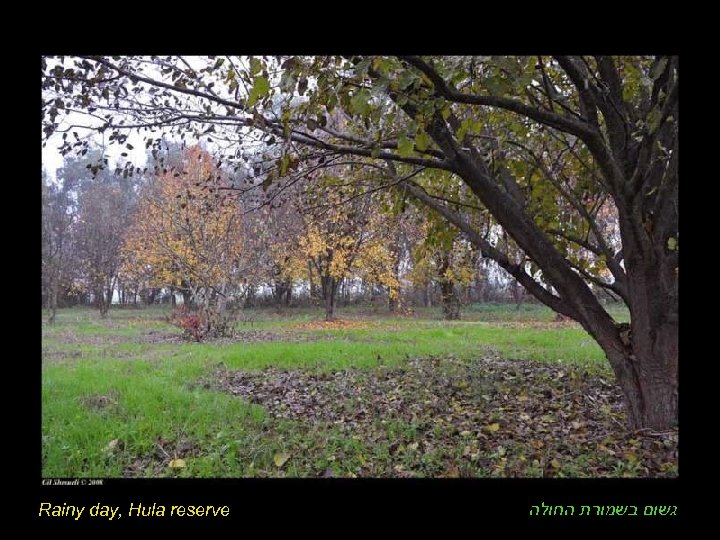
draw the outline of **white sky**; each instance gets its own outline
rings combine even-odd
[[[132,161],[135,166],[142,166],[146,159],[146,150],[142,135],[134,131],[127,131],[128,138],[125,144],[105,144],[106,155],[109,159],[109,165],[112,170],[119,159],[121,166],[127,160]],[[62,133],[56,133],[51,136],[42,152],[42,166],[47,172],[50,179],[54,180],[56,176],[56,170],[64,166],[64,160],[58,149],[62,143]],[[73,140],[72,131],[76,131],[81,139],[89,136],[91,140],[95,142],[95,146],[102,147],[103,143],[103,136],[84,128],[73,128],[67,136]],[[58,127],[64,130],[68,125],[77,124],[88,125],[88,117],[75,113],[70,113]],[[134,147],[131,151],[125,147],[128,142]],[[120,156],[124,152],[128,153],[127,157]]]

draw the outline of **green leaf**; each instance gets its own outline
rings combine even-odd
[[[257,74],[261,71],[262,67],[261,61],[254,57],[250,57],[250,75],[253,76],[257,75]]]
[[[398,154],[402,157],[409,157],[413,152],[413,141],[405,136],[406,135],[401,135],[398,139]]]
[[[430,136],[424,131],[419,131],[415,138],[415,145],[419,151],[425,151],[430,144],[431,140]]]
[[[672,237],[669,237],[667,241],[667,246],[670,251],[673,251],[677,249],[678,243],[676,238]]]
[[[350,100],[351,113],[363,116],[369,112],[370,108],[369,101],[371,97],[370,92],[366,89],[362,89],[355,93]]]
[[[492,76],[484,81],[486,87],[491,95],[496,96],[501,96],[506,93],[509,89],[509,84],[507,80],[501,77],[497,76]]]
[[[400,90],[405,90],[409,85],[413,83],[416,77],[412,71],[406,70],[401,73],[398,81],[398,85]]]
[[[253,86],[249,94],[248,99],[248,106],[254,105],[257,101],[259,99],[266,96],[269,92],[270,86],[267,78],[260,76],[255,77]]]

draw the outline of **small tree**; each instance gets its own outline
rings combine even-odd
[[[187,291],[199,309],[208,331],[225,332],[225,310],[228,296],[241,279],[243,268],[243,244],[241,218],[235,198],[227,190],[228,184],[221,178],[209,154],[197,146],[186,151],[183,168],[167,170],[156,177],[142,194],[135,218],[126,236],[123,249],[125,256],[125,272],[137,275],[149,273],[151,287],[171,287]]]
[[[42,183],[42,278],[47,306],[50,311],[48,323],[53,324],[56,318],[59,297],[62,289],[70,285],[74,266],[72,257],[74,240],[73,229],[75,222],[76,209],[71,193],[73,185],[71,181],[61,178],[58,183],[51,183],[43,170]]]
[[[371,197],[342,187],[342,180],[338,177],[328,175],[318,181],[326,190],[321,197],[310,191],[305,191],[303,205],[303,229],[297,243],[299,250],[285,257],[286,275],[299,279],[313,280],[316,276],[319,280],[327,321],[334,321],[337,293],[341,282],[353,276],[363,278],[368,282],[390,287],[392,294],[396,294],[397,282],[392,271],[392,255],[386,239],[381,216],[371,210],[373,203]]]

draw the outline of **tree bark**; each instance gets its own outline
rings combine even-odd
[[[254,285],[248,284],[246,291],[246,295],[244,305],[245,308],[253,307],[255,302],[255,297],[256,289]]]
[[[396,290],[393,296],[393,289],[389,287],[388,294],[388,308],[390,313],[396,313],[399,308],[399,301],[398,303],[399,298]]]
[[[313,267],[312,263],[308,260],[308,270],[310,289],[309,293],[311,302],[317,298],[317,288],[314,277]]]
[[[288,282],[288,284],[285,291],[284,302],[284,303],[286,307],[290,306],[292,299],[292,289],[293,285],[292,282]]]
[[[50,296],[50,315],[48,320],[48,324],[54,324],[56,319],[57,308],[58,292],[58,288],[57,283],[53,284]]]
[[[461,318],[460,303],[454,283],[451,281],[443,278],[440,282],[440,286],[442,301],[442,306],[444,319],[449,320],[458,320]]]
[[[617,380],[623,391],[629,427],[635,429],[651,427],[655,429],[671,429],[677,426],[678,408],[678,379],[677,374],[678,352],[678,339],[677,324],[669,324],[666,328],[658,329],[650,335],[629,332],[629,325],[621,325],[621,334],[629,337],[622,338],[626,343],[629,338],[631,343],[622,351],[618,351],[617,347],[603,347],[614,369]]]
[[[444,319],[449,320],[458,320],[461,318],[460,313],[460,300],[457,293],[454,280],[448,278],[447,273],[451,265],[450,254],[446,252],[440,255],[438,262],[439,283],[441,294],[442,307]]]
[[[322,276],[321,280],[321,284],[325,308],[325,321],[331,321],[335,320],[336,295],[338,282],[335,278],[328,276]]]
[[[513,280],[510,286],[511,288],[511,292],[515,305],[515,310],[519,311],[524,299],[524,293],[523,295],[524,290],[521,285],[516,281],[518,280]]]
[[[96,289],[96,305],[100,312],[101,319],[105,319],[107,315],[109,306],[109,302],[107,300],[107,296],[108,292],[104,286],[105,285],[99,285]]]

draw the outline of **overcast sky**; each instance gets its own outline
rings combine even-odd
[[[106,155],[109,159],[109,164],[112,169],[117,160],[121,158],[123,165],[126,160],[132,161],[134,165],[139,166],[145,162],[146,152],[143,136],[133,130],[127,132],[128,136],[127,142],[134,146],[133,150],[126,149],[125,145],[105,144]],[[51,179],[55,179],[56,169],[63,167],[63,157],[58,150],[62,143],[62,133],[55,132],[42,150],[42,165]],[[103,147],[103,136],[84,128],[73,128],[67,136],[72,137],[72,131],[76,131],[81,138],[88,137],[95,142],[95,146]],[[60,124],[59,129],[65,129],[71,124],[88,124],[87,117],[76,113],[72,113]],[[129,155],[125,157],[119,156],[123,151]]]

